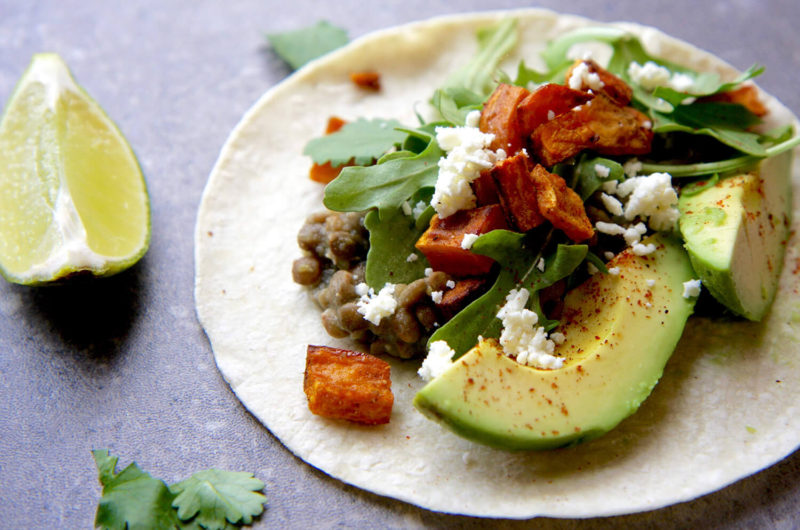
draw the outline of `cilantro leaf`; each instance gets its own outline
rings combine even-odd
[[[424,276],[424,269],[430,265],[425,256],[415,249],[415,243],[426,229],[433,214],[433,208],[429,206],[418,219],[405,215],[401,209],[381,215],[375,210],[368,213],[364,221],[365,227],[369,230],[370,244],[367,258],[365,278],[368,285],[378,290],[388,283],[409,283]],[[414,260],[408,261],[408,256],[413,253],[418,257]],[[428,193],[428,202],[431,194]]]
[[[542,252],[531,247],[527,235],[505,230],[495,230],[479,237],[471,248],[475,253],[491,257],[501,264],[501,269],[495,282],[490,289],[460,312],[431,336],[428,344],[444,339],[459,357],[477,344],[478,336],[498,338],[502,330],[502,322],[495,317],[511,289],[523,287],[530,291],[529,306],[538,313],[542,325],[551,324],[545,319],[538,306],[538,291],[571,274],[586,257],[588,250],[587,245],[559,245],[555,253],[545,258],[545,270],[541,273],[536,267]]]
[[[337,132],[313,139],[306,144],[303,154],[310,156],[315,163],[320,164],[330,162],[332,166],[337,167],[347,163],[353,158],[356,165],[366,165],[379,158],[392,148],[400,144],[406,139],[407,133],[395,129],[402,128],[402,124],[395,120],[374,119],[370,120],[361,118],[353,122],[347,123]]]
[[[189,478],[171,486],[170,491],[176,495],[171,505],[177,509],[177,516],[184,522],[196,517],[196,521],[200,526],[209,530],[222,530],[227,526],[227,522],[234,524],[251,524],[254,516],[261,515],[266,498],[259,491],[264,488],[264,483],[248,472],[233,472],[215,469],[196,472]]]
[[[160,528],[175,528],[178,524],[178,516],[171,506],[174,496],[164,482],[151,476],[132,463],[119,473],[115,473],[118,458],[109,456],[108,450],[92,450],[98,470],[99,479],[103,487],[95,518],[95,527],[114,530]]]
[[[326,186],[323,202],[326,207],[335,211],[362,211],[377,207],[382,213],[393,209],[397,209],[421,188],[434,186],[438,175],[438,161],[445,153],[432,138],[426,148],[418,155],[398,157],[392,157],[379,164],[365,167],[356,166],[344,168],[340,175]]]
[[[298,69],[306,63],[346,44],[349,40],[346,31],[325,21],[320,21],[313,26],[287,32],[267,34],[267,38],[276,53],[294,69]]]

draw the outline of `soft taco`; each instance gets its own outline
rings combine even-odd
[[[429,420],[411,404],[425,383],[417,374],[421,362],[390,357],[394,407],[389,424],[367,427],[312,415],[303,388],[307,346],[315,343],[350,349],[357,347],[350,339],[331,339],[320,320],[320,310],[306,290],[293,282],[290,273],[296,254],[296,233],[310,213],[320,210],[324,189],[306,177],[311,161],[302,154],[307,141],[319,135],[329,115],[349,119],[380,117],[411,125],[435,113],[427,107],[434,92],[458,66],[469,63],[476,51],[476,32],[513,18],[519,42],[502,60],[509,71],[523,59],[532,71],[546,67],[540,55],[548,43],[577,28],[598,27],[597,35],[622,30],[636,36],[651,56],[700,72],[711,72],[728,81],[743,79],[733,68],[709,54],[649,28],[628,24],[597,25],[581,18],[536,10],[445,17],[371,34],[306,67],[264,95],[245,116],[225,144],[204,193],[196,229],[196,299],[198,315],[210,339],[219,368],[240,400],[287,448],[314,467],[355,486],[437,511],[492,517],[588,517],[650,510],[703,495],[768,466],[795,450],[800,442],[800,420],[794,409],[800,398],[800,368],[796,357],[800,338],[795,297],[800,286],[794,266],[784,267],[774,301],[765,315],[749,315],[750,320],[697,315],[689,320],[657,386],[638,411],[604,435],[587,443],[553,450],[512,452],[474,443]],[[798,183],[800,169],[787,152],[761,163],[760,174]],[[797,124],[789,111],[763,92],[758,97],[768,111],[762,131]],[[381,91],[366,91],[350,81],[351,72],[379,71]],[[786,246],[786,263],[798,260],[797,242],[793,237]]]

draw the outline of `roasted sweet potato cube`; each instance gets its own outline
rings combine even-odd
[[[545,166],[551,166],[577,154],[584,149],[591,149],[599,153],[612,155],[643,154],[650,153],[653,135],[651,124],[647,116],[630,106],[626,107],[619,106],[603,94],[599,94],[590,101],[565,113],[538,127],[531,136],[533,152]]]
[[[333,166],[330,162],[322,164],[313,163],[309,173],[309,178],[314,181],[319,183],[326,184],[330,182],[336,178],[344,167],[352,165],[352,160],[349,163],[338,166]],[[325,134],[331,134],[340,130],[347,122],[339,117],[332,116],[328,119]]]
[[[476,197],[476,206],[482,206],[499,203],[498,191],[489,170],[484,170],[478,178],[471,183],[472,190]]]
[[[549,121],[555,117],[560,115],[576,106],[581,105],[592,99],[594,96],[585,92],[571,89],[563,85],[548,83],[538,88],[523,99],[518,106],[518,120],[523,136],[528,137],[540,125]]]
[[[535,185],[537,204],[541,214],[557,228],[563,231],[572,241],[579,242],[588,239],[594,235],[594,230],[585,210],[584,204],[579,195],[567,185],[563,178],[558,175],[548,172],[542,165],[537,164],[531,173],[531,177]]]
[[[369,71],[364,71],[362,72],[354,72],[350,74],[351,81],[357,86],[361,88],[375,91],[379,91],[381,87],[380,82],[380,76],[377,72]]]
[[[346,420],[369,425],[389,423],[393,404],[393,395],[391,390],[390,367],[388,363],[378,358],[365,353],[323,346],[309,345],[307,349],[306,367],[304,379],[304,390],[308,399],[308,405],[311,412],[324,417]]]
[[[480,276],[461,279],[456,281],[453,288],[444,292],[441,303],[437,304],[437,308],[445,319],[449,320],[473,301],[483,294],[489,286],[489,276]]]
[[[583,60],[577,59],[567,72],[565,78],[567,85],[573,88],[570,83],[570,79],[575,68],[582,63],[586,63],[589,74],[596,74],[602,83],[602,87],[598,89],[587,86],[585,82],[581,83],[579,90],[587,91],[591,89],[596,93],[602,93],[621,106],[625,106],[629,104],[632,98],[632,88],[623,80],[600,66],[592,60]]]
[[[719,102],[734,103],[742,105],[757,116],[763,116],[767,114],[768,110],[758,97],[758,89],[752,85],[744,85],[734,89],[698,99],[699,102]]]
[[[545,220],[537,207],[536,189],[530,175],[529,164],[529,158],[523,153],[519,153],[495,165],[490,172],[496,184],[501,205],[511,225],[521,232],[525,232],[542,224]]]
[[[441,220],[436,214],[431,220],[430,225],[417,242],[415,246],[425,255],[434,270],[442,271],[458,277],[482,275],[490,270],[494,262],[491,258],[472,253],[469,249],[462,248],[462,242],[466,234],[482,234],[497,229],[506,229],[507,225],[501,205],[495,204],[468,210],[462,210]]]
[[[525,88],[501,83],[489,97],[481,113],[479,127],[482,132],[494,134],[495,138],[490,146],[493,150],[502,149],[509,155],[514,154],[524,147],[527,135],[523,134],[518,122],[517,108],[519,104],[529,93]]]

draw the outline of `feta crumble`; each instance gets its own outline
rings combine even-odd
[[[365,319],[375,325],[379,325],[382,318],[387,317],[393,314],[397,306],[397,301],[394,297],[395,285],[390,283],[385,284],[383,288],[377,293],[365,283],[362,282],[357,285],[355,289],[360,298],[357,302],[357,311],[364,316]]]
[[[431,344],[427,355],[418,371],[418,375],[425,381],[429,381],[442,374],[453,364],[452,358],[456,352],[450,348],[446,341],[440,340]]]
[[[424,276],[426,277],[430,277],[433,272],[433,269],[429,267],[424,269]]]
[[[431,292],[431,298],[434,303],[438,305],[442,302],[443,295],[443,291],[435,291]]]
[[[601,195],[601,199],[607,211],[616,216],[622,216],[624,212],[622,203],[616,198],[602,191]]]
[[[610,267],[612,268],[608,268],[608,273],[615,276],[619,275],[620,273],[621,272],[619,267]]]
[[[536,325],[538,321],[538,315],[525,307],[528,301],[529,293],[527,289],[512,289],[506,297],[506,303],[496,315],[502,320],[503,330],[500,337],[500,343],[506,355],[515,357],[518,363],[546,369],[554,369],[559,368],[563,365],[564,359],[552,355],[556,344],[548,338],[544,328]]]
[[[588,62],[581,62],[573,69],[569,78],[567,81],[567,85],[574,90],[580,90],[585,86],[593,90],[598,91],[602,89],[604,84],[597,73],[590,72]]]
[[[545,270],[545,262],[544,258],[539,258],[539,260],[537,262],[536,267],[540,272],[544,272]]]
[[[615,254],[614,253],[609,251],[605,251],[604,254],[604,256],[606,260],[610,260],[614,258]]]
[[[419,256],[415,253],[412,252],[412,253],[407,256],[406,261],[410,263],[415,262],[419,259]]]
[[[656,281],[655,279],[648,279],[647,278],[646,283],[648,287],[652,287],[655,285]]]
[[[636,243],[631,247],[634,254],[640,256],[646,256],[656,251],[656,247],[653,243],[648,244]]]
[[[623,170],[626,176],[631,177],[635,177],[642,168],[643,167],[642,162],[635,158],[633,158],[626,161],[623,165]]]
[[[480,123],[481,112],[478,110],[473,110],[467,114],[465,121],[465,127],[478,128]]]
[[[634,61],[628,65],[628,74],[631,80],[646,90],[652,91],[659,87],[666,87],[671,88],[679,92],[689,93],[694,87],[694,79],[689,75],[684,73],[678,72],[673,73],[668,69],[652,61],[649,61],[642,65]]]
[[[683,283],[683,292],[682,296],[686,299],[699,296],[701,291],[701,280],[697,279],[693,279]]]
[[[472,234],[466,233],[463,237],[460,245],[462,249],[469,250],[472,246],[479,236],[478,234]]]
[[[547,117],[548,121],[550,121],[554,119],[555,117],[555,112],[552,110],[548,110]]]
[[[476,198],[470,186],[471,182],[478,178],[482,170],[489,169],[497,162],[506,158],[506,153],[501,148],[494,152],[488,147],[494,139],[494,135],[481,132],[477,127],[436,127],[436,141],[447,154],[438,161],[439,172],[431,204],[441,218],[445,218],[460,210],[472,208],[476,205]]]
[[[425,201],[418,201],[415,205],[412,210],[412,214],[415,219],[418,219],[424,212],[427,209],[428,205]]]
[[[671,175],[667,173],[653,173],[649,175],[629,178],[617,186],[617,196],[629,198],[624,208],[624,217],[631,221],[638,216],[647,218],[649,226],[656,231],[664,231],[673,229],[679,217],[677,193],[671,184]]]
[[[413,212],[412,208],[408,201],[407,200],[402,203],[401,207],[404,214],[404,215],[408,216],[412,216]]]
[[[449,289],[453,289],[454,288],[456,284],[454,280],[447,280],[446,285]]]
[[[598,177],[603,178],[607,178],[610,174],[610,168],[604,165],[598,163],[594,165],[594,170]]]

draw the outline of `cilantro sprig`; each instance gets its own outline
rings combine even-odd
[[[227,530],[251,524],[263,511],[266,498],[260,493],[265,484],[246,472],[233,472],[213,469],[197,472],[187,479],[170,486],[139,468],[136,463],[132,463],[120,472],[116,472],[118,457],[109,455],[108,449],[92,451],[98,470],[98,477],[103,488],[95,519],[95,527],[112,530],[164,528]]]
[[[276,53],[294,69],[298,69],[306,63],[342,46],[348,43],[348,37],[345,30],[335,26],[326,21],[318,21],[315,25],[287,32],[266,34],[267,39]]]

